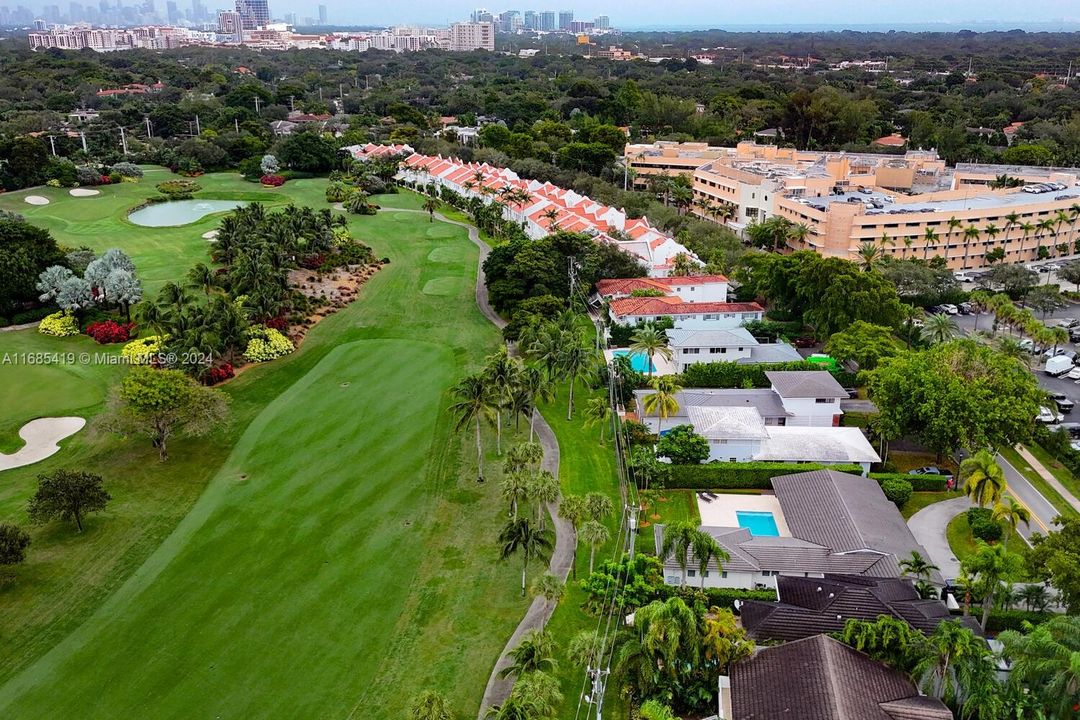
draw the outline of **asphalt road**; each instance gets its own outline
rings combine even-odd
[[[1020,525],[1017,530],[1019,534],[1029,541],[1033,533],[1047,534],[1054,526],[1052,521],[1059,513],[1053,505],[1015,468],[1002,456],[998,455],[996,459],[1003,470],[1007,481],[1009,492],[1030,511],[1032,517],[1029,526]]]

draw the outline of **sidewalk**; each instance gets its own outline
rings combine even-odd
[[[1068,503],[1076,510],[1080,513],[1080,501],[1066,488],[1061,483],[1030,451],[1022,445],[1018,444],[1015,448],[1019,454],[1031,467],[1041,477]]]

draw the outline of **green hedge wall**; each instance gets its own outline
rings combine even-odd
[[[859,465],[825,465],[814,463],[745,462],[743,463],[712,463],[697,465],[672,465],[664,487],[682,489],[771,489],[771,477],[816,470],[829,469],[861,475],[862,469]]]
[[[870,472],[869,477],[876,480],[880,483],[890,479],[901,479],[910,483],[914,491],[927,492],[944,492],[946,489],[946,484],[947,476],[937,475],[913,475],[902,473],[880,473]]]
[[[1047,621],[1052,617],[1052,613],[1044,613],[1013,609],[1015,610],[992,610],[987,623],[987,632],[998,633],[1005,630],[1022,630],[1024,620],[1036,625]]]

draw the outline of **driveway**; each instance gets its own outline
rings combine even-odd
[[[946,527],[953,518],[967,510],[973,503],[966,497],[959,497],[932,504],[916,512],[908,521],[909,527],[918,542],[927,552],[930,561],[937,566],[943,577],[947,579],[956,578],[960,571],[960,563],[951,551],[946,534]]]

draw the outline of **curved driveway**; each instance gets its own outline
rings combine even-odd
[[[908,521],[909,527],[919,544],[925,548],[932,563],[937,566],[943,577],[947,579],[955,578],[959,575],[960,564],[950,548],[946,534],[946,527],[952,519],[973,505],[965,495],[929,505],[915,513]]]

